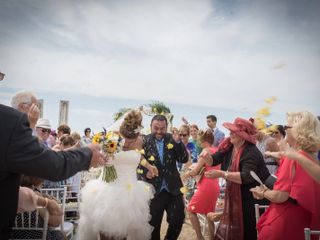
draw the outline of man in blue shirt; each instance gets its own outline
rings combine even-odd
[[[214,138],[214,141],[213,146],[216,147],[220,144],[225,137],[225,134],[216,127],[217,119],[215,115],[209,115],[206,117],[207,121],[207,126],[212,130]]]
[[[183,196],[179,189],[183,186],[176,165],[177,162],[186,163],[188,160],[188,154],[184,145],[180,140],[178,135],[175,140],[172,135],[167,132],[167,120],[165,116],[161,115],[155,115],[151,122],[151,133],[144,138],[144,146],[145,156],[149,163],[153,164],[158,168],[159,176],[154,176],[145,170],[143,174],[139,174],[138,178],[147,182],[153,185],[155,189],[155,195],[150,204],[150,211],[152,218],[149,223],[154,227],[152,234],[152,240],[160,240],[160,234],[161,224],[164,212],[166,210],[168,224],[169,224],[165,239],[172,240],[177,239],[181,231],[185,216],[184,213],[184,203]]]

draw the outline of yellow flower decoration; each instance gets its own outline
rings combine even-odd
[[[173,144],[169,143],[168,145],[167,143],[167,148],[170,149],[171,149],[175,146]]]
[[[154,161],[155,159],[153,155],[152,154],[149,158],[149,161]]]
[[[146,159],[142,159],[140,163],[143,167],[144,166],[147,164],[147,160]]]
[[[184,186],[180,188],[180,192],[184,194],[190,191],[189,190],[186,186]]]

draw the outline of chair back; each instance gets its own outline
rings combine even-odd
[[[42,207],[38,207],[35,211],[17,213],[12,231],[12,235],[13,239],[30,239],[45,240],[47,235],[49,215],[49,213],[47,209]],[[43,213],[43,217],[40,216],[40,211],[44,212]]]
[[[63,213],[62,218],[62,222],[59,228],[60,228],[63,233],[66,234],[67,238],[69,236],[73,237],[73,224],[65,221],[66,202],[67,191],[67,187],[63,187],[59,188],[46,188],[41,189],[41,193],[44,194],[46,194],[55,198],[60,201],[61,207]]]
[[[311,239],[311,235],[320,235],[320,230],[312,230],[309,228],[304,228],[305,240],[309,240]]]

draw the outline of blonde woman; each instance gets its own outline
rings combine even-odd
[[[277,176],[277,180],[272,190],[262,187],[252,188],[253,196],[257,199],[265,198],[271,201],[270,206],[260,219],[257,225],[259,235],[259,239],[304,239],[304,228],[308,228],[320,230],[320,207],[319,203],[320,195],[320,186],[301,166],[298,162],[290,160],[288,157],[282,157],[280,167]],[[307,111],[303,112],[287,113],[286,138],[288,144],[311,162],[315,162],[316,154],[320,141],[320,124],[316,117]]]

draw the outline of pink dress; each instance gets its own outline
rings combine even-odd
[[[192,197],[188,205],[188,211],[190,212],[204,214],[215,211],[216,202],[218,197],[220,193],[220,188],[218,183],[218,179],[206,178],[208,177],[203,176],[201,180],[198,182],[197,186],[197,190]],[[214,169],[220,170],[220,165],[214,167],[205,165],[205,172]],[[214,153],[218,150],[215,148],[210,148],[211,153]]]
[[[283,203],[271,203],[268,209],[262,216],[257,225],[259,240],[277,240],[284,239],[297,240],[304,239],[304,228],[310,228],[313,230],[320,230],[320,206],[319,202],[320,198],[320,184],[316,183],[302,167],[295,161],[290,160],[286,158],[283,158],[279,169],[277,173],[278,177],[273,189],[283,191],[290,193],[290,197],[297,200],[297,205],[287,201]],[[299,152],[305,156],[308,157],[304,152]]]

